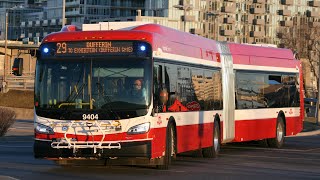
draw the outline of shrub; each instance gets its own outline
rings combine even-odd
[[[14,123],[15,119],[15,112],[11,110],[6,108],[1,108],[0,106],[0,137],[4,136],[13,123]]]

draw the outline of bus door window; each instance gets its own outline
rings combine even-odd
[[[165,73],[165,84],[169,86],[169,93],[168,110],[171,111],[177,112],[178,111],[188,111],[187,107],[185,106],[187,102],[191,99],[191,77],[190,70],[188,67],[173,65],[169,65],[171,66],[166,66]]]
[[[168,93],[163,83],[163,65],[160,65],[155,63],[154,65],[153,76],[153,82],[154,88],[153,86],[154,96],[154,108],[159,112],[166,112],[166,107],[167,99]]]

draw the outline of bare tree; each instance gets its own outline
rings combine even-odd
[[[292,49],[297,57],[295,58],[304,59],[308,60],[307,61],[309,67],[310,65],[310,69],[303,73],[313,73],[313,75],[317,80],[319,75],[317,72],[319,65],[320,46],[318,45],[320,34],[319,26],[319,22],[315,22],[312,18],[300,15],[292,17],[293,22],[293,26],[289,27],[280,27],[278,30],[279,34],[278,34],[281,41],[281,45],[286,48]],[[305,90],[306,93],[311,90],[306,89]],[[317,89],[312,89],[313,93]],[[319,87],[319,85],[316,86]]]

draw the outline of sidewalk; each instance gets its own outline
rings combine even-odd
[[[297,136],[305,136],[316,135],[320,134],[320,127],[318,124],[317,126],[316,118],[313,118],[307,117],[304,119],[303,128],[302,132],[297,134]]]

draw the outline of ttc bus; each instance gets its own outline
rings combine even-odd
[[[215,41],[155,24],[146,24],[127,30],[95,31],[79,31],[69,25],[60,32],[51,34],[44,38],[37,54],[35,89],[35,132],[34,157],[53,160],[62,165],[68,164],[80,159],[92,159],[114,161],[126,164],[144,164],[153,165],[160,169],[167,169],[177,154],[189,151],[200,150],[204,157],[212,158],[218,155],[221,144],[232,142],[262,141],[271,148],[282,148],[285,136],[297,135],[302,129],[303,115],[303,92],[301,63],[295,59],[291,50]],[[142,92],[137,98],[132,92],[138,84]]]

